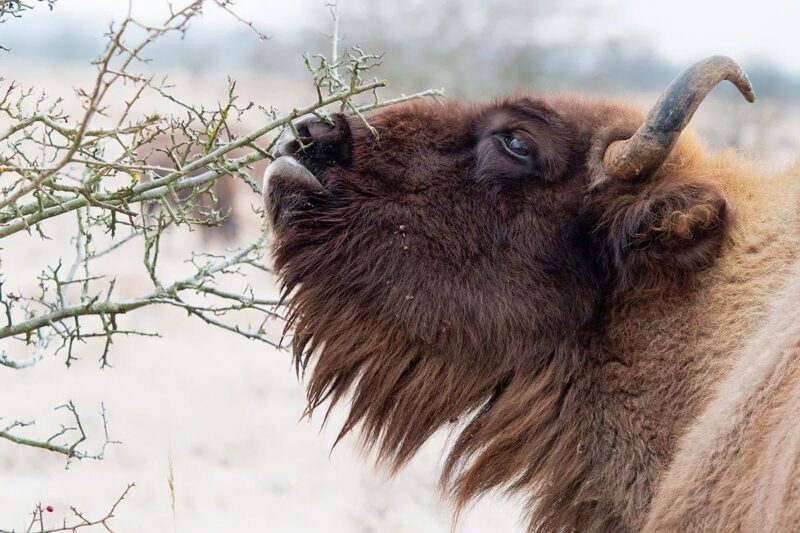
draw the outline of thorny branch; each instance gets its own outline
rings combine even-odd
[[[119,442],[110,439],[108,429],[105,406],[101,403],[101,414],[105,436],[105,440],[100,451],[92,455],[78,449],[79,445],[83,443],[87,438],[81,419],[73,402],[69,402],[54,409],[59,410],[64,409],[70,413],[74,425],[68,426],[62,425],[61,429],[43,441],[22,437],[13,433],[13,430],[32,426],[36,423],[32,421],[26,422],[17,420],[0,429],[0,438],[8,440],[17,444],[43,449],[64,455],[68,458],[67,468],[71,459],[89,459],[102,460],[106,449],[109,444],[119,444]],[[75,434],[74,439],[66,444],[60,444],[56,441],[68,434]]]
[[[122,493],[114,502],[107,513],[99,518],[89,518],[75,507],[71,505],[69,509],[71,516],[62,519],[61,525],[49,526],[45,524],[47,515],[52,511],[52,507],[43,507],[41,503],[37,505],[31,513],[31,521],[24,531],[26,533],[74,533],[85,530],[91,530],[95,526],[101,526],[107,531],[113,533],[112,525],[109,521],[114,517],[117,510],[131,490],[135,487],[135,483],[130,483]],[[0,533],[17,533],[16,530],[0,529]]]

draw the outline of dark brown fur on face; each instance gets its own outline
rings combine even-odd
[[[348,400],[350,409],[340,437],[358,427],[365,444],[396,469],[402,466],[436,430],[447,427],[457,433],[442,474],[442,485],[460,506],[497,486],[529,494],[530,530],[638,529],[644,526],[646,512],[681,435],[708,395],[684,375],[699,361],[673,362],[675,347],[655,352],[644,331],[629,330],[648,314],[641,312],[655,299],[672,312],[690,315],[682,305],[704,290],[703,275],[717,261],[728,238],[734,214],[720,186],[688,148],[680,146],[660,170],[645,180],[618,182],[607,178],[601,163],[608,144],[632,135],[643,116],[619,106],[564,97],[521,97],[489,105],[413,103],[389,107],[368,118],[379,133],[377,140],[357,118],[336,117],[336,127],[314,126],[312,147],[294,154],[315,175],[321,187],[303,186],[281,174],[271,175],[264,198],[274,231],[273,257],[291,301],[294,358],[300,370],[312,369],[308,381],[309,411]],[[522,141],[529,156],[521,160],[509,151],[504,140],[510,135]],[[648,395],[637,390],[662,379],[665,388],[648,390],[656,399],[638,404]],[[674,321],[668,313],[650,323]]]

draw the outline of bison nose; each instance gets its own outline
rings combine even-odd
[[[286,128],[277,142],[274,155],[279,156],[289,155],[293,156],[314,172],[328,166],[335,164],[349,164],[350,154],[350,132],[348,122],[344,115],[333,115],[329,123],[315,116],[307,117],[294,124],[294,131],[290,128]]]

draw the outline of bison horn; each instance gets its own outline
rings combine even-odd
[[[746,74],[739,64],[730,58],[723,56],[711,56],[682,71],[670,84],[660,97],[647,116],[645,121],[629,139],[616,141],[609,145],[604,156],[604,163],[607,174],[615,178],[625,180],[636,178],[658,169],[669,155],[681,132],[691,119],[700,104],[708,93],[722,80],[727,80],[735,85],[748,102],[754,102],[755,96],[751,84]]]

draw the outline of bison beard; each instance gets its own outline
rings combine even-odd
[[[313,353],[317,358],[307,385],[309,414],[328,399],[328,412],[351,392],[349,413],[336,441],[360,425],[363,445],[377,450],[379,458],[398,470],[435,431],[468,417],[448,455],[441,482],[443,488],[453,494],[459,506],[500,484],[512,483],[512,491],[536,484],[539,488],[531,501],[537,526],[556,528],[565,523],[579,524],[589,508],[562,503],[592,501],[592,488],[585,486],[585,466],[574,453],[579,447],[578,420],[563,412],[576,410],[582,392],[572,386],[582,353],[567,342],[549,344],[523,331],[514,336],[494,328],[479,328],[485,318],[475,317],[476,329],[439,332],[431,338],[410,335],[406,323],[393,321],[391,312],[376,313],[374,309],[351,300],[334,270],[326,277],[326,262],[337,260],[326,253],[289,258],[291,248],[305,248],[311,236],[299,231],[275,244],[276,267],[284,274],[286,294],[294,290],[287,327],[294,326],[293,355],[299,372],[305,372]],[[366,250],[358,254],[365,267],[376,262]],[[318,239],[325,231],[318,227],[312,231]],[[300,283],[309,275],[315,283]],[[564,458],[570,457],[568,469]]]
[[[663,131],[665,111],[657,108],[647,118],[618,105],[561,96],[541,98],[525,96],[487,105],[414,103],[392,106],[369,117],[381,138],[375,139],[359,120],[336,115],[334,127],[315,119],[297,124],[306,149],[291,140],[282,142],[264,188],[267,213],[274,231],[273,258],[291,306],[286,329],[294,329],[293,353],[298,372],[308,376],[308,415],[326,402],[329,409],[349,401],[349,413],[337,439],[358,428],[364,445],[395,470],[403,466],[435,431],[449,427],[455,434],[440,483],[459,508],[495,487],[529,495],[530,530],[625,530],[643,528],[656,486],[675,453],[679,438],[703,407],[723,359],[736,347],[723,344],[676,348],[687,338],[707,339],[737,319],[734,313],[717,321],[696,319],[711,274],[703,276],[730,242],[733,211],[714,176],[727,171],[708,161],[690,143],[676,144],[675,130]],[[752,97],[745,75],[728,58],[712,58],[679,76],[658,105],[674,104],[687,89],[701,94],[669,117],[683,127],[712,85],[727,77]],[[672,337],[649,337],[646,328],[673,327]]]
[[[293,292],[287,328],[294,328],[293,351],[298,371],[304,373],[313,356],[317,358],[308,381],[309,414],[328,399],[328,411],[350,394],[350,411],[338,438],[359,426],[365,447],[377,449],[378,458],[398,470],[437,429],[462,422],[442,475],[442,487],[453,494],[459,506],[499,484],[511,483],[513,491],[536,484],[536,524],[580,523],[586,505],[561,505],[565,502],[591,501],[593,488],[586,485],[581,461],[570,460],[571,468],[563,468],[564,456],[580,448],[574,418],[561,414],[575,409],[582,392],[573,386],[575,372],[580,371],[582,333],[593,319],[599,288],[588,243],[579,241],[581,227],[562,232],[579,206],[562,221],[550,220],[537,231],[573,251],[564,257],[546,257],[548,270],[565,279],[560,288],[538,288],[539,298],[521,289],[524,298],[507,293],[509,282],[485,258],[508,255],[509,251],[482,249],[487,243],[467,206],[452,205],[447,221],[431,227],[420,221],[416,205],[374,223],[354,223],[362,211],[366,192],[331,176],[327,185],[334,192],[321,192],[294,177],[294,190],[273,181],[268,202],[276,235],[273,245],[274,265],[282,277],[286,296]],[[423,246],[418,240],[434,242],[448,260],[435,271],[414,271],[407,257]],[[476,185],[467,194],[487,206],[497,198],[499,183]],[[397,123],[415,118],[424,108],[412,108],[388,120]],[[537,313],[550,317],[534,327],[521,318]],[[566,164],[556,152],[552,171],[563,172]],[[492,224],[512,226],[504,215],[496,213]],[[392,165],[400,169],[412,163],[397,159]],[[501,291],[490,303],[485,294]],[[442,295],[439,301],[428,299],[429,294]],[[460,115],[463,110],[456,106],[450,113]]]

